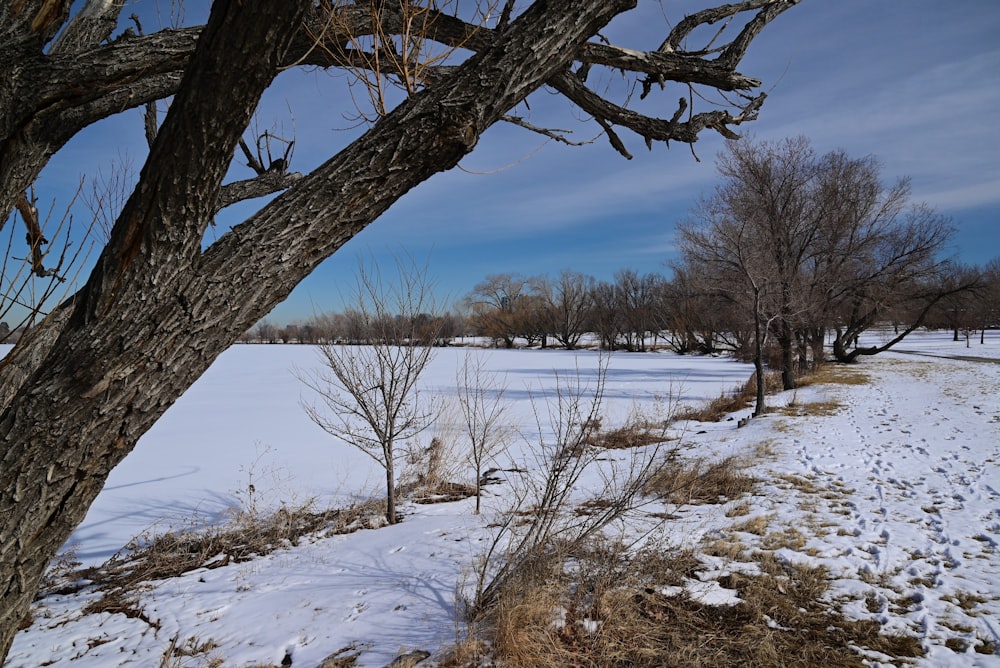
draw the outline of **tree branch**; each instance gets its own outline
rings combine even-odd
[[[626,127],[651,142],[675,140],[691,144],[697,141],[700,132],[707,128],[714,129],[728,138],[737,137],[727,126],[740,124],[755,119],[760,108],[766,98],[764,93],[750,99],[736,116],[722,110],[694,114],[687,122],[678,122],[688,103],[681,97],[678,111],[669,121],[647,116],[609,102],[590,90],[574,76],[562,71],[547,82],[587,113],[604,123]]]
[[[141,251],[150,267],[198,254],[203,233],[215,213],[223,178],[242,134],[262,94],[278,71],[280,57],[299,25],[308,0],[241,7],[238,0],[217,0],[177,95],[158,134],[134,192],[124,206],[106,246],[84,290],[84,298],[79,304],[83,318],[93,317],[109,307],[122,286],[123,278]],[[231,92],[228,96],[217,95],[219,89]]]
[[[293,185],[302,178],[302,173],[286,173],[265,170],[256,177],[226,184],[221,187],[215,210],[217,212],[240,201],[261,197],[285,190]],[[241,139],[241,145],[244,145]]]
[[[553,140],[572,146],[581,146],[593,143],[595,139],[590,139],[579,141],[571,141],[566,135],[571,130],[566,130],[543,128],[530,123],[523,118],[518,116],[508,114],[502,117],[503,121],[541,135]]]
[[[653,51],[643,52],[611,45],[589,42],[582,48],[579,57],[582,62],[593,65],[603,65],[623,71],[643,73],[657,81],[670,81],[701,84],[726,91],[751,89],[762,85],[760,80],[744,76],[733,71],[732,67],[723,65],[718,61],[706,60],[693,56]]]
[[[86,0],[85,4],[72,19],[52,45],[49,53],[69,52],[93,47],[109,39],[112,32],[116,27],[120,13],[124,5],[124,0]]]

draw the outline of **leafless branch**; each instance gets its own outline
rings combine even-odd
[[[590,144],[594,142],[596,138],[577,141],[569,140],[566,134],[572,132],[571,130],[565,130],[539,127],[527,121],[522,117],[511,115],[505,115],[502,120],[509,123],[513,124],[556,141],[572,146],[580,146]]]

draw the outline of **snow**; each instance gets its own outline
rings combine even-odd
[[[804,547],[778,549],[776,557],[826,566],[835,579],[831,603],[854,617],[880,619],[888,630],[919,635],[929,654],[915,663],[924,666],[1000,666],[1000,657],[949,650],[943,641],[954,636],[1000,643],[1000,433],[1000,364],[956,357],[1000,358],[1000,343],[991,331],[985,344],[952,341],[950,332],[920,332],[898,346],[918,354],[890,352],[860,361],[870,384],[808,387],[768,398],[773,405],[835,401],[840,408],[823,415],[770,414],[737,431],[736,420],[687,426],[682,441],[700,455],[757,457],[751,473],[764,481],[750,500],[751,516],[769,516],[773,527],[794,529],[806,536]],[[490,540],[489,516],[505,502],[506,483],[488,487],[484,515],[473,516],[473,499],[434,505],[405,504],[400,525],[311,540],[248,562],[197,571],[152,585],[140,594],[144,612],[158,627],[118,614],[82,614],[90,593],[51,595],[35,603],[33,625],[17,635],[7,666],[156,666],[172,638],[212,641],[227,666],[279,664],[289,654],[297,666],[314,666],[338,649],[357,645],[360,666],[383,666],[406,649],[438,650],[455,639],[462,625],[456,615],[456,592],[471,579],[473,565]],[[268,506],[314,498],[321,507],[379,495],[383,476],[369,457],[333,439],[308,420],[299,402],[310,398],[295,372],[319,364],[311,347],[274,345],[232,347],[167,413],[117,469],[67,546],[85,564],[99,563],[144,532],[224,521],[234,508],[249,501]],[[617,353],[610,358],[603,423],[611,426],[637,410],[651,415],[671,404],[696,405],[746,380],[752,368],[725,358]],[[511,418],[520,431],[509,453],[512,465],[531,462],[531,445],[539,439],[532,405],[556,395],[555,375],[591,380],[600,356],[592,351],[480,351],[449,347],[438,352],[424,379],[424,396],[454,396],[455,372],[466,354],[485,355],[488,367],[505,377]],[[664,528],[679,543],[694,543],[736,524],[721,505],[683,511]],[[742,566],[714,558],[686,590],[718,605],[738,603],[710,577]]]

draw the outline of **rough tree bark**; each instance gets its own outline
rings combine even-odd
[[[611,18],[635,6],[635,0],[538,0],[510,22],[491,29],[442,15],[431,25],[429,38],[476,52],[462,64],[427,71],[428,87],[409,97],[352,144],[306,176],[276,184],[260,180],[259,192],[286,191],[203,250],[203,236],[220,204],[249,195],[221,182],[261,95],[281,68],[294,65],[349,66],[358,62],[348,49],[317,49],[317,34],[343,44],[336,31],[361,35],[372,26],[371,3],[339,6],[308,0],[262,3],[215,0],[206,26],[111,38],[123,3],[90,0],[72,17],[70,0],[14,0],[0,7],[0,221],[6,221],[17,201],[60,147],[86,126],[113,114],[174,95],[133,191],[84,287],[52,312],[0,364],[0,662],[5,657],[50,560],[84,516],[111,471],[163,413],[231,343],[287,296],[299,281],[413,187],[454,165],[474,148],[480,135],[532,92],[548,83],[598,120],[617,149],[627,154],[611,126],[620,125],[651,141],[695,141],[703,128],[731,134],[728,126],[754,119],[764,96],[748,97],[736,114],[717,110],[682,117],[683,107],[668,120],[648,118],[602,100],[585,86],[585,68],[593,64],[618,68],[656,83],[671,80],[746,91],[760,83],[735,71],[751,39],[796,0],[749,0],[693,15],[676,26],[656,54],[644,54],[608,45],[585,45]],[[680,48],[695,26],[748,11],[754,16],[716,59]],[[392,30],[392,12],[380,18],[381,30]],[[569,69],[574,60],[584,65],[572,76]]]

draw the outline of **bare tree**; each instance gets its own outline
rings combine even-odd
[[[874,355],[889,349],[922,325],[935,306],[944,298],[970,290],[977,285],[977,274],[965,275],[951,272],[951,263],[939,255],[951,237],[953,230],[950,221],[925,206],[916,205],[889,217],[867,240],[866,250],[852,253],[851,271],[844,275],[836,299],[831,301],[828,312],[836,319],[830,324],[834,332],[833,353],[838,362],[852,362],[862,355]],[[883,343],[863,346],[859,341],[861,334],[888,318],[902,324],[895,336]]]
[[[759,368],[761,339],[772,335],[779,348],[784,389],[795,387],[796,365],[806,364],[811,346],[813,358],[822,358],[826,329],[834,330],[833,354],[841,363],[886,350],[922,324],[933,305],[946,296],[969,288],[969,284],[944,285],[941,273],[949,264],[937,256],[952,233],[949,221],[923,205],[909,205],[909,183],[904,179],[889,187],[882,185],[877,161],[871,157],[856,159],[838,151],[816,157],[807,140],[800,137],[778,142],[730,142],[718,165],[725,182],[697,208],[693,219],[680,226],[686,266],[702,266],[723,295],[751,302],[757,349],[755,357]],[[876,346],[858,346],[860,334],[891,315],[907,323],[893,340]]]
[[[602,349],[612,351],[617,349],[623,324],[625,320],[620,299],[615,285],[607,281],[598,281],[592,288],[591,293],[592,309],[590,323],[594,332],[598,335]]]
[[[326,432],[356,447],[377,462],[385,470],[387,503],[386,518],[390,524],[396,524],[396,463],[406,452],[411,440],[429,426],[434,411],[421,403],[417,382],[432,358],[436,333],[421,316],[434,312],[432,285],[428,282],[426,270],[397,262],[397,280],[386,283],[377,267],[369,268],[359,263],[356,289],[353,297],[354,311],[363,322],[369,337],[369,343],[354,345],[327,343],[317,347],[324,368],[311,372],[299,372],[299,378],[318,395],[321,405],[303,402],[307,415]]]
[[[732,215],[727,202],[709,198],[699,203],[697,221],[689,221],[678,225],[681,242],[681,251],[686,265],[705,275],[715,287],[714,293],[722,296],[745,312],[749,306],[753,337],[753,361],[755,369],[756,391],[754,417],[760,416],[765,408],[764,357],[765,340],[770,323],[765,305],[774,289],[770,264],[762,250],[761,238],[755,237],[756,230],[749,219]]]
[[[515,274],[506,273],[490,275],[476,285],[466,299],[479,334],[490,338],[495,342],[503,342],[504,347],[513,348],[517,337],[524,329],[524,318],[522,312],[526,306],[525,302],[530,289],[527,279]]]
[[[784,389],[795,388],[795,331],[804,307],[802,297],[802,272],[812,253],[816,252],[815,238],[824,213],[811,196],[817,170],[814,152],[806,138],[796,137],[776,143],[760,142],[727,142],[727,151],[720,157],[718,168],[725,181],[716,192],[710,205],[712,217],[732,218],[738,228],[739,257],[736,265],[750,269],[741,273],[757,277],[751,282],[756,306],[765,310],[754,317],[767,319],[781,352],[781,370]],[[761,299],[764,280],[773,284],[768,302]]]
[[[214,0],[206,24],[140,34],[120,20],[123,1],[18,0],[0,6],[0,224],[7,225],[16,205],[63,146],[88,126],[124,111],[170,100],[138,173],[138,179],[84,285],[59,303],[2,361],[0,383],[0,658],[5,657],[48,563],[84,516],[112,469],[132,450],[138,440],[227,347],[287,296],[301,280],[415,186],[459,163],[491,125],[516,119],[511,110],[546,85],[597,122],[617,152],[630,155],[623,132],[634,133],[641,142],[694,142],[705,129],[732,136],[734,126],[755,119],[765,99],[758,81],[737,71],[747,48],[769,22],[795,4],[795,0],[747,0],[698,11],[669,28],[659,49],[644,52],[596,38],[612,18],[635,8],[636,0],[552,0],[503,4],[500,13],[437,10],[440,3],[294,0],[265,3]],[[426,68],[406,66],[397,104],[347,146],[330,146],[329,159],[305,175],[279,170],[252,177],[234,189],[223,183],[263,94],[279,72],[294,67],[359,68],[389,79],[400,76],[400,61],[384,57],[390,44],[365,41],[375,34],[408,37],[404,17],[424,8],[420,24],[427,42],[450,52],[447,63],[425,58]],[[588,83],[591,69],[620,73],[646,95],[663,90],[682,101],[661,119],[627,109],[630,85],[616,101]],[[205,237],[221,206],[236,192],[241,199],[280,192],[238,226]],[[716,90],[730,92],[735,103],[695,109]],[[407,58],[428,51],[409,48]]]
[[[675,445],[666,446],[666,433],[648,432],[644,419],[636,415],[622,428],[645,431],[654,435],[648,446],[635,446],[622,458],[595,445],[600,429],[610,357],[602,353],[593,374],[577,368],[573,374],[557,375],[555,396],[532,398],[539,441],[530,450],[536,460],[514,484],[515,490],[513,507],[499,518],[495,536],[479,564],[472,606],[475,612],[487,614],[507,587],[544,570],[555,562],[560,569],[567,559],[581,552],[586,544],[612,524],[648,501],[642,493],[647,484],[679,450]],[[601,484],[598,500],[587,513],[579,513],[577,505],[588,490],[582,489],[584,473],[599,469]]]
[[[547,277],[538,277],[532,280],[533,289],[543,301],[547,325],[554,338],[568,350],[573,350],[577,348],[591,318],[592,292],[595,282],[592,277],[570,270],[563,270],[556,279],[552,280]]]
[[[614,284],[619,305],[622,321],[619,333],[625,349],[631,352],[646,352],[649,339],[657,337],[664,323],[660,299],[663,293],[664,280],[662,276],[652,273],[641,275],[629,268],[616,272]]]
[[[977,311],[980,321],[980,344],[985,344],[985,333],[987,329],[1000,329],[1000,257],[996,257],[987,262],[982,270],[982,287],[977,293]]]
[[[485,362],[482,356],[467,353],[457,373],[456,386],[465,435],[469,443],[469,459],[474,469],[476,496],[475,514],[479,515],[481,508],[482,486],[484,479],[484,468],[506,446],[509,435],[507,427],[502,422],[505,416],[507,405],[504,400],[506,386],[494,375],[488,373],[484,367]]]
[[[673,271],[672,279],[663,286],[663,315],[671,349],[681,354],[696,352],[711,354],[724,347],[739,351],[744,348],[745,340],[742,320],[733,317],[733,312],[736,307],[732,301],[720,298],[716,282],[710,279],[704,267],[687,265],[682,262],[674,262],[671,267]]]

